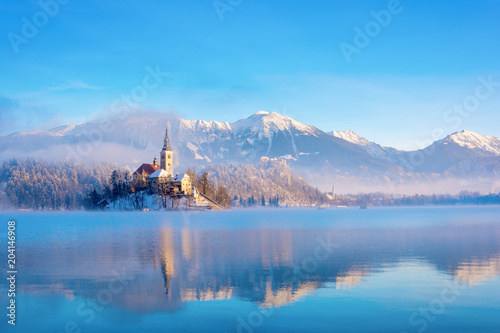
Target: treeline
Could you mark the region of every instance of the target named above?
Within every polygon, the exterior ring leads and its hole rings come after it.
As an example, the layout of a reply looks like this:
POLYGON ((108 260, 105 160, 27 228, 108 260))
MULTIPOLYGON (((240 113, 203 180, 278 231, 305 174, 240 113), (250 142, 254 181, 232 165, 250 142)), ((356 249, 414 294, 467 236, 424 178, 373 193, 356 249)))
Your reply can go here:
POLYGON ((324 193, 309 185, 306 180, 292 173, 285 160, 275 159, 263 158, 259 166, 251 165, 229 164, 213 165, 206 170, 210 179, 214 182, 215 186, 222 186, 226 188, 230 197, 232 198, 237 206, 249 207, 250 206, 299 206, 316 204, 319 205, 328 201, 324 193))
POLYGON ((106 205, 117 201, 123 199, 130 201, 130 206, 138 209, 142 209, 139 200, 138 194, 134 187, 129 186, 128 182, 131 178, 131 173, 127 170, 115 169, 109 172, 105 180, 100 188, 94 188, 86 194, 84 201, 84 208, 90 210, 100 209, 105 208, 106 205), (130 195, 132 192, 133 196, 130 195))
POLYGON ((498 194, 483 195, 478 192, 464 191, 456 195, 446 194, 438 195, 440 194, 426 195, 419 194, 411 195, 393 195, 381 193, 356 194, 342 195, 338 196, 333 202, 338 205, 344 205, 351 206, 355 205, 366 206, 411 206, 434 205, 475 205, 500 204, 500 193, 498 194))
MULTIPOLYGON (((13 159, 3 163, 0 168, 0 200, 14 208, 57 210, 64 209, 95 209, 102 208, 109 204, 119 202, 126 203, 127 209, 143 209, 147 195, 155 193, 130 181, 131 175, 129 171, 110 164, 87 164, 71 162, 49 162, 41 160, 36 161, 32 159, 20 160, 13 159)), ((193 184, 199 192, 225 207, 229 207, 233 202, 237 206, 298 206, 324 203, 328 201, 324 194, 317 189, 312 187, 303 179, 293 174, 285 161, 277 159, 264 159, 260 165, 214 165, 198 174, 194 169, 188 169, 186 173, 191 177, 193 184)))
MULTIPOLYGON (((230 164, 226 165, 214 165, 200 173, 190 168, 186 172, 191 178, 198 191, 225 207, 229 207, 233 203, 237 206, 247 207, 258 206, 285 206, 320 205, 324 204, 354 206, 416 206, 421 205, 500 204, 500 194, 482 195, 478 192, 462 192, 457 195, 394 195, 379 193, 340 195, 330 201, 322 192, 311 186, 303 179, 291 172, 286 162, 278 159, 264 159, 259 166, 230 164)), ((86 165, 82 163, 68 162, 49 162, 30 159, 22 160, 12 159, 0 164, 0 206, 16 208, 53 210, 90 209, 102 208, 109 203, 121 201, 128 202, 129 209, 143 209, 146 195, 153 194, 151 190, 130 181, 131 175, 129 171, 110 164, 103 163, 86 165)))
MULTIPOLYGON (((98 209, 103 208, 104 204, 114 204, 118 202, 128 209, 141 209, 145 208, 145 198, 149 195, 157 195, 159 201, 164 208, 168 199, 174 200, 173 206, 175 207, 179 198, 170 196, 166 184, 161 184, 155 187, 150 187, 146 185, 141 181, 133 180, 132 176, 128 170, 113 170, 110 175, 108 181, 103 184, 101 191, 93 190, 88 194, 84 203, 86 209, 98 209)), ((224 207, 231 207, 231 200, 226 189, 222 185, 215 186, 213 182, 209 179, 208 173, 197 174, 195 169, 188 169, 186 172, 191 178, 193 186, 202 194, 217 202, 224 207)))
POLYGON ((221 184, 220 183, 216 185, 210 177, 209 173, 206 171, 200 174, 197 173, 195 168, 190 168, 185 172, 188 174, 192 181, 193 186, 202 194, 206 196, 215 201, 224 207, 231 207, 231 198, 226 187, 221 184))
MULTIPOLYGON (((103 163, 87 165, 70 161, 62 162, 51 162, 29 159, 22 160, 12 159, 1 164, 0 169, 0 207, 12 208, 51 210, 100 209, 111 203, 119 202, 126 203, 127 209, 141 209, 145 207, 145 200, 148 195, 157 194, 161 197, 160 193, 130 180, 132 176, 129 170, 120 168, 112 164, 103 163)), ((188 173, 199 192, 226 207, 231 206, 231 198, 224 186, 214 184, 206 172, 199 175, 193 170, 189 170, 188 173)))
POLYGON ((109 175, 116 166, 104 163, 87 165, 73 162, 56 162, 36 161, 29 158, 25 160, 12 159, 1 164, 0 171, 0 199, 4 201, 4 205, 17 208, 57 210, 64 209, 79 209, 84 208, 89 195, 93 190, 101 192, 107 183, 109 175))

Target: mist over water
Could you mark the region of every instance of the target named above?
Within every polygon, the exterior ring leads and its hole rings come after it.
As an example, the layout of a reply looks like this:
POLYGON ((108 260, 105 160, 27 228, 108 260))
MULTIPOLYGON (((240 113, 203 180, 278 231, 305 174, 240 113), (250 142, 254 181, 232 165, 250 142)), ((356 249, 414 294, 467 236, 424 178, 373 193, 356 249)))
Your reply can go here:
MULTIPOLYGON (((279 329, 294 332, 342 331, 447 332, 493 331, 500 326, 498 316, 500 292, 500 207, 448 207, 435 208, 325 209, 271 209, 216 212, 130 213, 1 213, 2 220, 16 219, 18 228, 18 323, 15 331, 2 320, 0 329, 21 332, 35 331, 64 332, 66 323, 70 323, 85 332, 119 331, 124 332, 168 331, 211 332, 271 332, 279 329)), ((7 287, 2 280, 1 293, 7 287)))

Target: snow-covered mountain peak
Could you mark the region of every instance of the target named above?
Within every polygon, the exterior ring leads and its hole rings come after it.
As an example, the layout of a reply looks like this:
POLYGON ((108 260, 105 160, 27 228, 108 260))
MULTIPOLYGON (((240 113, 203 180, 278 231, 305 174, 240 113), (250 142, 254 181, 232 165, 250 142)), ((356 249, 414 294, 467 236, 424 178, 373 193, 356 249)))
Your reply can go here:
POLYGON ((255 115, 266 115, 270 113, 266 111, 265 111, 259 111, 254 114, 255 115))
POLYGON ((313 126, 303 124, 287 116, 273 112, 259 111, 248 118, 237 121, 231 124, 232 129, 236 133, 248 130, 254 133, 258 133, 262 136, 268 137, 272 134, 278 131, 287 132, 301 132, 304 134, 313 134, 317 129, 313 126))
POLYGON ((342 139, 349 142, 363 146, 366 146, 370 144, 370 142, 364 138, 359 136, 358 134, 351 130, 347 130, 343 131, 332 131, 327 134, 329 134, 342 139))
POLYGON ((492 136, 485 136, 471 131, 463 130, 462 131, 453 133, 444 139, 444 143, 446 144, 450 142, 453 142, 460 146, 465 147, 469 149, 478 149, 490 152, 496 155, 500 155, 500 139, 492 136))
POLYGON ((184 128, 198 130, 208 129, 215 130, 228 130, 230 127, 229 123, 225 122, 212 121, 198 120, 193 120, 179 119, 179 126, 184 128))
POLYGON ((62 125, 64 126, 60 126, 52 129, 49 131, 52 132, 56 134, 63 135, 68 132, 71 131, 76 128, 76 125, 62 125))

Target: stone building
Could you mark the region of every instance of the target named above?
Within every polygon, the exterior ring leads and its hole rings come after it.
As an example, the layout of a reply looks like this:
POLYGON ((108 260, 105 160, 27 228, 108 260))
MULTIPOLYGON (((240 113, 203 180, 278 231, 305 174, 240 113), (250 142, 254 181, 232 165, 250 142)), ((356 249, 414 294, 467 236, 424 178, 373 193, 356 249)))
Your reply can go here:
POLYGON ((155 172, 160 169, 160 165, 158 164, 156 156, 155 157, 152 164, 145 163, 140 166, 133 174, 133 179, 137 182, 141 184, 142 186, 146 186, 148 182, 150 176, 155 172))
POLYGON ((178 197, 183 195, 192 196, 193 192, 193 185, 189 175, 185 174, 173 174, 174 154, 170 146, 170 141, 167 128, 165 133, 164 144, 160 154, 160 163, 159 165, 156 156, 154 159, 153 164, 143 164, 134 172, 133 177, 135 183, 142 187, 147 187, 150 193, 156 193, 160 189, 169 195, 178 197))

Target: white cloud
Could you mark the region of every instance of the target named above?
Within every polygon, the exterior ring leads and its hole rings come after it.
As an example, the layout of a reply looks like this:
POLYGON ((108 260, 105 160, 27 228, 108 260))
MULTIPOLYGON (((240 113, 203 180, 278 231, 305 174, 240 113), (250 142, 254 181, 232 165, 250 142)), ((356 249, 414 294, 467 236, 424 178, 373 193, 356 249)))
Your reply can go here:
POLYGON ((86 83, 82 80, 69 80, 64 84, 57 86, 55 86, 47 87, 48 91, 51 92, 61 91, 68 90, 104 90, 108 89, 104 87, 94 86, 86 83))

